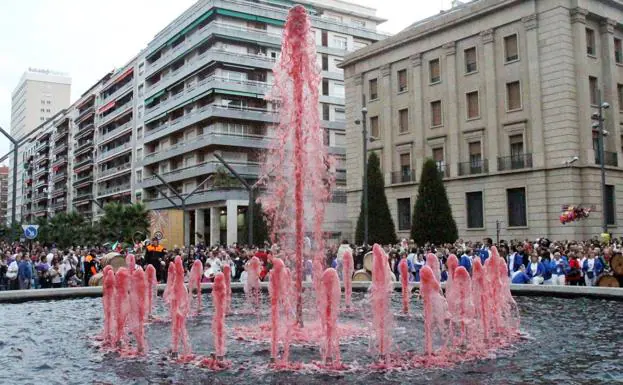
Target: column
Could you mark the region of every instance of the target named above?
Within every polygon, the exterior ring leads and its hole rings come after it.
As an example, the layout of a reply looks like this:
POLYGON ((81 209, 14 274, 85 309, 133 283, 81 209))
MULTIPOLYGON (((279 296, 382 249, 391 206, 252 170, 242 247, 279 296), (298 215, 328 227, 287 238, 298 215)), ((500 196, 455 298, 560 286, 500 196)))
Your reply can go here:
POLYGON ((183 211, 183 216, 184 236, 184 246, 188 246, 190 243, 190 231, 191 233, 190 224, 190 216, 188 211, 183 211))
POLYGON ((576 94, 578 117, 578 134, 580 138, 580 163, 586 165, 594 165, 595 157, 592 144, 591 117, 592 109, 590 105, 589 84, 587 64, 586 35, 586 17, 588 13, 587 9, 577 8, 571 9, 571 19, 574 43, 573 52, 575 61, 576 94))
POLYGON ((451 42, 443 45, 444 53, 446 57, 445 76, 447 80, 446 85, 446 98, 442 105, 442 115, 448 127, 448 135, 447 148, 444 148, 444 158, 450 169, 450 176, 454 176, 458 175, 459 145, 458 103, 457 96, 456 63, 456 42, 451 42))
POLYGON ((603 79, 600 83, 600 87, 603 85, 601 97, 603 101, 610 104, 610 108, 604 112, 606 112, 605 128, 611 133, 605 142, 605 151, 610 151, 618 154, 621 147, 620 112, 617 83, 618 68, 616 63, 614 41, 614 28, 617 22, 609 18, 601 21, 601 50, 600 57, 603 63, 602 72, 603 79), (614 144, 614 149, 611 145, 614 144))
POLYGON ((413 166, 417 176, 421 174, 420 170, 425 158, 425 134, 426 130, 424 120, 424 107, 422 79, 422 55, 419 53, 411 56, 410 60, 412 68, 412 85, 409 91, 410 95, 409 97, 412 108, 410 108, 410 122, 413 122, 415 143, 413 158, 413 166))
POLYGON ((229 201, 228 199, 227 204, 227 246, 237 242, 238 231, 237 220, 238 210, 237 201, 229 201))
MULTIPOLYGON (((530 110, 532 116, 531 123, 531 144, 533 156, 533 166, 536 168, 545 167, 547 160, 545 157, 543 119, 542 110, 540 66, 539 49, 529 49, 527 54, 528 66, 530 110)), ((539 46, 537 34, 537 15, 533 14, 522 19, 526 33, 526 46, 533 48, 539 46)))
POLYGON ((385 184, 388 185, 390 181, 386 178, 391 178, 391 172, 395 169, 393 168, 394 152, 394 143, 393 138, 394 134, 393 125, 393 114, 391 101, 394 90, 391 81, 391 66, 388 64, 381 67, 380 71, 381 75, 380 88, 380 101, 382 104, 382 121, 380 122, 382 130, 382 140, 385 146, 383 153, 383 159, 382 163, 384 172, 385 184))
POLYGON ((484 49, 484 61, 483 65, 484 73, 488 75, 485 78, 485 102, 483 108, 486 119, 486 136, 487 144, 483 155, 486 155, 490 172, 494 173, 498 171, 498 163, 497 159, 500 153, 499 148, 498 131, 499 133, 498 117, 497 113, 498 109, 496 83, 496 76, 494 40, 494 35, 493 30, 489 29, 480 33, 480 35, 484 49))
POLYGON ((208 210, 210 210, 210 245, 215 245, 220 243, 220 207, 212 207, 208 210))
MULTIPOLYGON (((195 212, 195 234, 199 233, 202 237, 201 240, 204 244, 207 243, 205 237, 205 214, 204 209, 196 209, 195 212)), ((200 238, 196 237, 196 242, 194 243, 198 243, 199 239, 200 238)))

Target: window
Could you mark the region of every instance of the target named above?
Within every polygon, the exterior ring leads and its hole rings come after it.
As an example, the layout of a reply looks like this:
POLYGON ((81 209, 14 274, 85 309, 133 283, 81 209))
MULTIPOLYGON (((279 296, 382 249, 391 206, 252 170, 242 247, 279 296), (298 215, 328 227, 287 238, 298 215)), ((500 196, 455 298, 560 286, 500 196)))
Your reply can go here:
POLYGON ((521 98, 520 84, 519 80, 514 82, 506 83, 507 99, 507 110, 510 111, 521 109, 522 105, 521 98))
POLYGON ((619 106, 619 110, 622 111, 623 111, 623 85, 621 84, 617 84, 617 93, 619 106))
POLYGON ((474 229, 484 228, 483 195, 481 191, 476 192, 470 192, 466 193, 467 220, 467 228, 474 229))
POLYGON ((398 213, 398 230, 410 230, 411 226, 411 207, 410 198, 397 199, 398 213))
POLYGON ((433 160, 438 163, 438 165, 443 163, 444 161, 444 155, 443 148, 441 147, 437 148, 434 148, 432 152, 433 154, 433 160))
POLYGON ((52 103, 50 102, 52 101, 48 100, 47 99, 46 104, 50 105, 52 103))
POLYGON ((44 105, 45 104, 45 100, 41 100, 41 104, 44 105))
POLYGON ((329 129, 324 129, 323 132, 323 142, 325 146, 330 146, 330 134, 329 129))
POLYGON ((479 96, 478 91, 474 91, 466 94, 467 102, 467 118, 470 119, 474 119, 479 117, 480 116, 479 105, 479 96))
POLYGON ((408 109, 401 109, 403 110, 399 110, 399 132, 401 133, 405 133, 409 131, 408 109))
POLYGON ((615 61, 619 64, 623 64, 623 50, 622 43, 621 39, 615 38, 614 39, 615 61))
POLYGON ((334 121, 338 121, 342 122, 345 121, 345 109, 343 108, 335 108, 334 113, 334 121))
POLYGON ((321 58, 322 64, 322 70, 324 71, 328 71, 328 56, 326 54, 322 54, 322 60, 321 58))
POLYGON ((407 90, 408 88, 407 83, 408 85, 407 78, 407 71, 408 70, 405 69, 398 71, 397 76, 398 74, 398 92, 403 92, 407 90))
POLYGON ((590 55, 595 55, 595 35, 593 30, 588 28, 586 28, 586 44, 587 54, 590 55))
POLYGON ((509 137, 510 146, 510 150, 511 156, 513 159, 517 159, 523 156, 524 152, 523 139, 523 134, 519 134, 517 135, 513 135, 509 137))
POLYGON ((477 58, 476 49, 477 48, 474 47, 467 49, 464 51, 465 63, 465 70, 466 74, 472 73, 477 71, 477 58))
POLYGON ((609 225, 616 225, 616 220, 615 189, 614 185, 605 185, 605 192, 606 196, 605 209, 606 223, 609 225))
POLYGON ((479 141, 475 142, 470 142, 469 145, 469 156, 470 164, 472 168, 476 167, 480 167, 480 166, 482 162, 481 143, 482 142, 479 141))
POLYGON ((527 226, 526 197, 525 188, 515 188, 511 189, 507 189, 508 222, 509 227, 520 227, 527 226))
POLYGON ((42 108, 41 107, 40 112, 44 113, 42 112, 45 112, 45 110, 46 109, 42 108))
POLYGON ((369 88, 370 100, 376 100, 378 97, 378 82, 376 78, 375 79, 371 79, 369 82, 369 88))
POLYGON ((345 96, 345 92, 344 85, 343 83, 334 83, 333 88, 334 94, 333 96, 342 98, 345 96))
POLYGON ((328 79, 323 79, 322 82, 322 95, 327 96, 329 95, 329 83, 328 79))
POLYGON ((442 124, 442 107, 440 99, 439 101, 435 101, 431 102, 431 126, 434 127, 441 126, 442 124))
POLYGON ((411 157, 410 153, 403 153, 401 154, 400 155, 400 169, 401 175, 404 179, 410 177, 411 173, 411 157))
POLYGON ((506 36, 504 40, 505 62, 510 62, 518 60, 518 47, 517 34, 512 34, 514 35, 506 36))
POLYGON ((370 118, 370 133, 371 137, 375 138, 379 138, 380 137, 380 133, 378 116, 376 116, 370 118))
POLYGON ((598 79, 595 77, 590 76, 589 79, 589 83, 590 101, 592 105, 597 105, 599 104, 598 85, 598 79))
POLYGON ((347 41, 346 37, 336 36, 334 36, 332 42, 332 47, 346 50, 347 48, 347 41))
POLYGON ((50 109, 48 107, 46 110, 47 113, 50 113, 50 109))
POLYGON ((440 77, 440 63, 439 59, 436 59, 429 61, 429 69, 430 83, 432 84, 440 82, 441 78, 440 77))
POLYGON ((322 105, 322 120, 329 121, 330 119, 330 105, 326 103, 321 103, 322 105))

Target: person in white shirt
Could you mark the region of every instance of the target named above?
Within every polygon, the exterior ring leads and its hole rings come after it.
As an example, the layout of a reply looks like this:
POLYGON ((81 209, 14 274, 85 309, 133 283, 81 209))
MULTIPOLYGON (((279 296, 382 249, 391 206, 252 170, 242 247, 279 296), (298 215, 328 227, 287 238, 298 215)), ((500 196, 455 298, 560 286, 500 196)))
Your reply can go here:
POLYGON ((343 266, 343 259, 344 255, 347 251, 351 253, 352 256, 353 252, 347 240, 343 240, 337 251, 337 270, 340 280, 342 280, 343 276, 342 278, 343 272, 342 274, 343 266))

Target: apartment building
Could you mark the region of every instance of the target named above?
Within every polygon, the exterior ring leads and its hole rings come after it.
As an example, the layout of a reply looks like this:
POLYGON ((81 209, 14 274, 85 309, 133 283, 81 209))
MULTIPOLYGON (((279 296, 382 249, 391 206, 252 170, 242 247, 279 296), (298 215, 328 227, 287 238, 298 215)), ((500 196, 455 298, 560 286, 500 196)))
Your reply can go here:
POLYGON ((7 223, 7 214, 8 184, 8 180, 9 168, 6 166, 0 166, 0 224, 4 224, 7 223))
POLYGON ((442 175, 461 237, 467 240, 496 235, 496 222, 501 223, 501 238, 534 238, 546 236, 559 239, 585 239, 601 232, 602 214, 606 217, 610 230, 616 234, 623 212, 616 204, 617 194, 623 193, 623 173, 621 169, 623 106, 623 0, 550 1, 524 0, 476 0, 414 24, 398 34, 348 56, 342 63, 346 79, 346 135, 348 186, 348 215, 353 227, 358 217, 361 193, 362 128, 354 122, 362 117, 362 106, 367 108, 367 123, 372 140, 368 148, 380 155, 390 208, 400 237, 408 237, 421 167, 425 158, 434 158, 442 175), (606 203, 602 205, 597 135, 591 116, 600 102, 600 97, 611 106, 606 112, 606 203), (563 226, 560 222, 561 206, 567 204, 592 206, 596 209, 588 219, 563 226))
MULTIPOLYGON (((217 152, 240 174, 252 182, 258 177, 262 152, 272 145, 272 127, 275 123, 277 107, 264 99, 273 81, 272 70, 279 56, 283 29, 288 9, 296 3, 289 1, 200 0, 158 34, 144 52, 145 64, 142 126, 137 129, 138 145, 143 144, 144 151, 136 157, 143 170, 136 170, 138 185, 142 190, 141 199, 152 209, 171 208, 172 204, 165 196, 174 196, 155 175, 157 173, 181 195, 199 190, 185 202, 189 211, 185 221, 187 242, 194 242, 197 234, 212 244, 219 242, 230 244, 245 238, 238 232, 245 220, 248 198, 246 190, 220 185, 218 177, 204 182, 209 175, 218 175, 224 168, 214 156, 217 152)), ((345 211, 344 91, 343 72, 338 66, 345 54, 386 37, 376 31, 376 25, 384 20, 375 16, 375 10, 342 1, 299 1, 309 10, 318 47, 318 65, 323 69, 319 110, 326 133, 325 143, 338 160, 338 191, 327 213, 325 228, 336 237, 349 236, 351 229, 345 211)))
MULTIPOLYGON (((71 78, 63 73, 48 70, 29 68, 22 76, 12 94, 11 109, 11 120, 10 135, 17 139, 23 138, 30 133, 37 127, 52 117, 59 111, 69 106, 70 100, 71 78)), ((16 217, 19 222, 22 202, 21 190, 24 182, 21 178, 24 173, 18 172, 16 204, 16 217)), ((13 187, 12 172, 10 172, 8 190, 12 191, 13 187)), ((12 212, 12 194, 9 194, 8 203, 8 211, 12 212)), ((23 159, 23 148, 18 148, 18 159, 23 159)), ((10 157, 9 169, 13 169, 13 157, 10 157)))

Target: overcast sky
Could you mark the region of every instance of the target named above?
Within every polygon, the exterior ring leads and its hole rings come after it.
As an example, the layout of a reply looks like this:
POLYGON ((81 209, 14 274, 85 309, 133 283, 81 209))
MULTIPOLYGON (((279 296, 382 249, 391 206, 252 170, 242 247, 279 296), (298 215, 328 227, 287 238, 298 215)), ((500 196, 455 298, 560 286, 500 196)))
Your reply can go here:
MULTIPOLYGON (((121 67, 145 46, 153 36, 191 5, 196 0, 109 0, 105 1, 77 0, 0 0, 0 83, 0 126, 10 131, 11 94, 24 71, 29 67, 49 69, 68 73, 72 78, 72 103, 85 91, 106 73, 116 67, 121 67)), ((389 20, 378 28, 385 32, 396 33, 417 20, 430 16, 449 6, 452 0, 349 0, 353 2, 376 8, 378 15, 389 20)), ((3 136, 0 140, 0 157, 9 150, 9 143, 3 136)))

